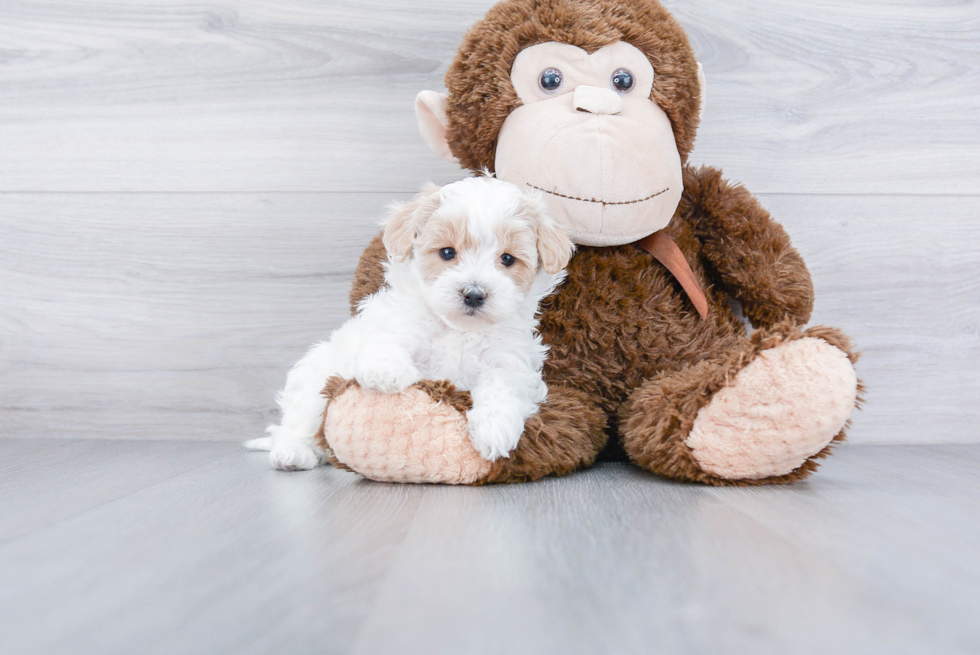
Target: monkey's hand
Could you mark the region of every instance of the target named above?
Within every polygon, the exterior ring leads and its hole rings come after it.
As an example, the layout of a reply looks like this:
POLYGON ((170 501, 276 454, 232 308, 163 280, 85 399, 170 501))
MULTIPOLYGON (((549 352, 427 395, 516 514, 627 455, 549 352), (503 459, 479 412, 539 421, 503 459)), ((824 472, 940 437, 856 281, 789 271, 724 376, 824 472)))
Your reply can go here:
POLYGON ((707 167, 696 169, 689 166, 684 170, 685 196, 680 209, 703 245, 703 252, 717 274, 716 281, 721 288, 739 301, 754 327, 770 327, 786 319, 801 325, 808 321, 813 307, 813 290, 811 277, 802 258, 792 245, 786 232, 745 188, 730 184, 718 170, 707 167))

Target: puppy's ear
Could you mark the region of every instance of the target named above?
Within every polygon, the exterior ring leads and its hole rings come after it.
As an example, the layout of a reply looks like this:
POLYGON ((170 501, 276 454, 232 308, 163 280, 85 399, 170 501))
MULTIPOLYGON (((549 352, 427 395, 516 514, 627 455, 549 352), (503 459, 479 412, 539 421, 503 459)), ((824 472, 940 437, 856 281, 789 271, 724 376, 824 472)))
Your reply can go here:
POLYGON ((382 240, 386 250, 395 262, 402 262, 411 254, 416 236, 418 232, 439 206, 441 198, 438 193, 441 189, 433 183, 427 183, 420 192, 411 200, 405 203, 392 205, 387 218, 383 223, 383 229, 382 240))
POLYGON ((537 249, 541 268, 548 274, 556 274, 566 267, 575 249, 574 245, 561 228, 557 226, 547 211, 546 204, 540 192, 534 191, 525 194, 521 202, 519 212, 529 220, 536 230, 537 249))
POLYGON ((567 266, 576 247, 562 229, 557 226, 549 217, 546 222, 539 224, 537 231, 537 246, 542 267, 548 274, 557 274, 567 266))

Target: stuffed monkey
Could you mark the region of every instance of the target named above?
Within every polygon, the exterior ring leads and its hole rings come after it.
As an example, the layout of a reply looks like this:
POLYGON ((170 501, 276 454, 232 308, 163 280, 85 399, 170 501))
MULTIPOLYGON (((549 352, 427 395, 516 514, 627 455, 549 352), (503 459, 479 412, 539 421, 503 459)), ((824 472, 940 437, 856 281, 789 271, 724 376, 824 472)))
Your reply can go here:
MULTIPOLYGON (((549 395, 509 456, 489 463, 477 455, 466 437, 465 417, 470 397, 442 381, 425 381, 393 397, 364 391, 351 381, 332 380, 324 392, 328 402, 319 442, 334 464, 383 481, 461 483, 516 482, 563 474, 591 465, 602 452, 670 478, 720 485, 785 483, 806 478, 841 439, 860 392, 853 365, 857 357, 845 335, 828 326, 805 329, 814 301, 809 271, 787 235, 746 189, 727 183, 719 170, 687 166, 704 102, 704 80, 681 25, 656 0, 506 0, 495 6, 466 36, 446 76, 448 95, 422 91, 415 105, 423 137, 436 152, 475 172, 487 168, 499 178, 544 192, 551 212, 578 245, 563 286, 542 304, 540 331, 550 351, 544 371, 549 395), (750 336, 728 303, 735 298, 754 328, 750 336)), ((351 294, 352 305, 379 288, 386 254, 379 236, 363 252, 351 294)))

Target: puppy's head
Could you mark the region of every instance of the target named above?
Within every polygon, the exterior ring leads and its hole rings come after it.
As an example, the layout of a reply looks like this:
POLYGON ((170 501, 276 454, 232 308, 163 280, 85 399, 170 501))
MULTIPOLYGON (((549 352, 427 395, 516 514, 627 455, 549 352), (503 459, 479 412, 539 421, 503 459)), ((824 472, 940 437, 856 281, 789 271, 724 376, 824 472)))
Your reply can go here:
POLYGON ((533 190, 523 191, 515 185, 484 176, 465 179, 441 188, 429 184, 410 202, 394 207, 384 225, 383 241, 391 259, 396 262, 407 261, 416 272, 426 299, 432 310, 452 325, 464 328, 493 323, 519 314, 537 280, 558 275, 567 264, 574 249, 573 244, 549 216, 539 192, 533 190))

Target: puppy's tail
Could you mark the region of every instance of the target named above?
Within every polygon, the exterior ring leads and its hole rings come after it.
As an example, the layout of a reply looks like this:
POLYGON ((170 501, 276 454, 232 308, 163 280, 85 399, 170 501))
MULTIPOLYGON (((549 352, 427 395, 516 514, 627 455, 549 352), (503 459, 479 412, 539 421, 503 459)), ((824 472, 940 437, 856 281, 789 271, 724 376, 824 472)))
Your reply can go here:
POLYGON ((271 443, 271 437, 261 437, 263 438, 258 438, 247 441, 245 441, 243 445, 249 450, 264 451, 271 451, 272 444, 271 443))

